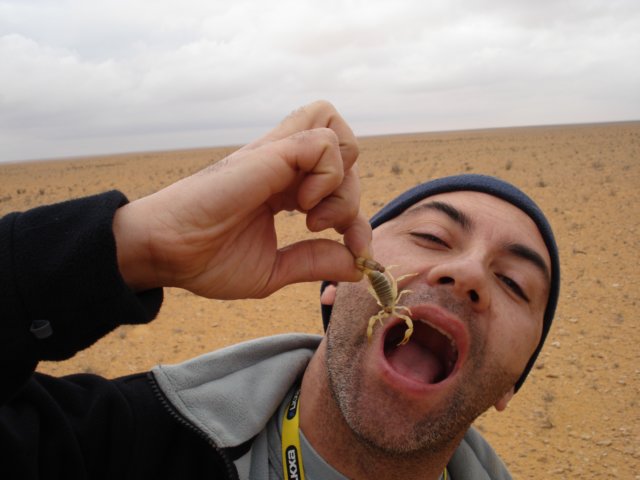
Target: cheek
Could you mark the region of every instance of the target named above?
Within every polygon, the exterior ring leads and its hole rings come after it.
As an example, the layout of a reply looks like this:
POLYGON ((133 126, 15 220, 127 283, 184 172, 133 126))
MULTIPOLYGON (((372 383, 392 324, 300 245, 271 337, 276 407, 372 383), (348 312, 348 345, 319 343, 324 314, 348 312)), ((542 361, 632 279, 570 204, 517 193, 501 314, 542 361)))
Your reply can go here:
POLYGON ((403 240, 397 239, 393 241, 388 238, 374 238, 372 245, 374 254, 373 258, 385 267, 393 265, 398 266, 392 270, 394 276, 397 276, 407 268, 414 266, 419 257, 420 251, 415 249, 415 245, 403 240))
POLYGON ((358 282, 346 282, 340 283, 337 289, 335 303, 334 307, 343 308, 350 308, 365 296, 366 292, 366 277, 358 282))
POLYGON ((361 318, 372 315, 371 310, 375 308, 375 301, 368 291, 366 285, 366 279, 356 283, 344 283, 340 284, 337 290, 332 312, 331 322, 337 324, 341 330, 350 328, 352 326, 359 326, 361 318))
POLYGON ((507 368, 515 373, 521 373, 524 368, 531 357, 539 341, 541 333, 541 322, 537 323, 533 318, 523 318, 522 314, 514 313, 507 322, 493 332, 493 338, 497 339, 494 349, 499 357, 503 359, 503 363, 507 368))
POLYGON ((372 243, 373 250, 374 254, 374 259, 382 263, 387 261, 391 251, 392 251, 392 247, 387 240, 374 236, 372 243))

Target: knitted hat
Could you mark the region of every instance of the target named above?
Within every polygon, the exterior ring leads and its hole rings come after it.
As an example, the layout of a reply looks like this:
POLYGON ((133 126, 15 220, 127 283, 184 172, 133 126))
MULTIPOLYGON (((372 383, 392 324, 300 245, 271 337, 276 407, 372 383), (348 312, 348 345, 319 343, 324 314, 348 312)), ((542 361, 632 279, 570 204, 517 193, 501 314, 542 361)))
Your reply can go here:
MULTIPOLYGON (((558 249, 549 223, 539 207, 525 194, 514 186, 494 177, 472 174, 467 174, 437 179, 423 183, 405 192, 390 202, 371 218, 370 223, 374 229, 380 225, 398 216, 408 208, 427 197, 439 194, 456 191, 474 191, 488 194, 509 202, 524 212, 534 221, 546 245, 551 261, 551 279, 549 297, 544 315, 542 332, 540 342, 525 368, 523 373, 515 385, 515 391, 519 390, 532 367, 544 343, 552 323, 559 296, 560 277, 558 249)), ((322 305, 323 326, 327 329, 332 309, 332 305, 322 305)), ((329 284, 325 282, 321 286, 321 291, 329 284)))

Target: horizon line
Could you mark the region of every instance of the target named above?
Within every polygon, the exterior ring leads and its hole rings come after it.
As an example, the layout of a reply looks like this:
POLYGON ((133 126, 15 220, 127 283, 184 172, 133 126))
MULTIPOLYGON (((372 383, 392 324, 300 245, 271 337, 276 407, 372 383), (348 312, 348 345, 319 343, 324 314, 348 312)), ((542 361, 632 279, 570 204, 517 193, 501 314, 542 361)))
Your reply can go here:
MULTIPOLYGON (((415 135, 440 134, 471 132, 480 132, 515 129, 524 129, 580 127, 629 124, 640 123, 640 119, 633 120, 622 120, 569 123, 534 124, 522 125, 468 128, 437 130, 421 130, 391 133, 355 135, 360 139, 415 135)), ((66 161, 97 159, 101 157, 124 156, 138 154, 169 153, 173 152, 231 148, 240 148, 247 143, 235 144, 208 145, 165 149, 147 149, 124 151, 59 156, 51 157, 31 158, 19 160, 10 160, 4 161, 0 159, 0 166, 27 163, 66 161)))

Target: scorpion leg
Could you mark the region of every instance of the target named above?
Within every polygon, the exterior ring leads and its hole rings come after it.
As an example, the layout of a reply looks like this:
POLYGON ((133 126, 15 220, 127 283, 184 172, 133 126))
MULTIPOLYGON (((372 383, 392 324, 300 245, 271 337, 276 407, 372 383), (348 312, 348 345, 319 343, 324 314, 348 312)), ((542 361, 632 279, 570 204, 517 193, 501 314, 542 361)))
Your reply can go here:
MULTIPOLYGON (((398 302, 401 296, 407 293, 411 293, 413 291, 411 290, 404 290, 400 292, 396 298, 396 303, 398 302)), ((406 307, 401 307, 404 308, 406 307)))
POLYGON ((401 276, 396 279, 396 282, 399 282, 407 278, 409 278, 417 275, 420 273, 409 273, 411 274, 406 274, 401 276))

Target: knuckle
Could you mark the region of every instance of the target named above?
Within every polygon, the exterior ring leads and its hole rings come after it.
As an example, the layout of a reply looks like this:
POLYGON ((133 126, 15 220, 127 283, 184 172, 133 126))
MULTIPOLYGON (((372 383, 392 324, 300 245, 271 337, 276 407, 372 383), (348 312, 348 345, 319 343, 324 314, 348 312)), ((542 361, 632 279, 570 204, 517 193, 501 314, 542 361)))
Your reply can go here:
POLYGON ((320 110, 325 110, 333 112, 337 112, 333 104, 325 99, 320 99, 315 101, 310 105, 315 109, 320 110))
POLYGON ((339 147, 339 141, 338 136, 335 131, 327 127, 322 127, 315 130, 325 139, 330 143, 332 147, 339 147))

